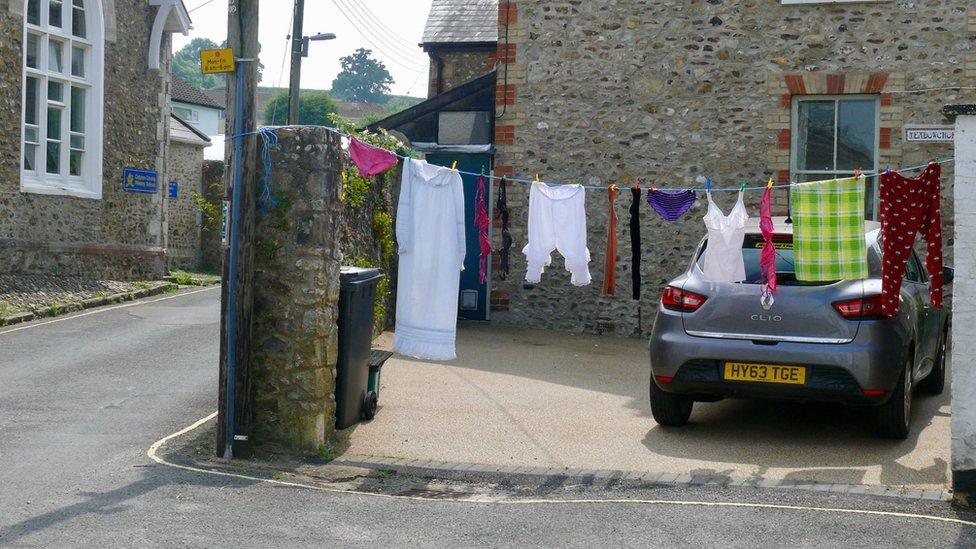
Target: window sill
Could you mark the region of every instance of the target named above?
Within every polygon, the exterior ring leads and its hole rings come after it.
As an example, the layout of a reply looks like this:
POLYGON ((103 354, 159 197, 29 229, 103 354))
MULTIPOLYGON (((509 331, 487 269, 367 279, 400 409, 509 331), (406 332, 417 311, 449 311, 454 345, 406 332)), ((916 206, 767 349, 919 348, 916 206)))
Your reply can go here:
POLYGON ((100 200, 102 197, 101 189, 93 190, 83 187, 81 182, 72 186, 70 182, 42 180, 27 176, 22 176, 20 187, 21 192, 25 193, 40 194, 54 196, 64 196, 80 198, 100 200))

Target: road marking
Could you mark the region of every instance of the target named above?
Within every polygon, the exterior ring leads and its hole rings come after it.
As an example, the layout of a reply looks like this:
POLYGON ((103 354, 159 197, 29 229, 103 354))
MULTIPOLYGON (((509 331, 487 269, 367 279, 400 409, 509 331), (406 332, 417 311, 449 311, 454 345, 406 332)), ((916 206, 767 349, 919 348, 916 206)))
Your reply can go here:
POLYGON ((17 327, 5 330, 0 330, 1 335, 43 326, 96 314, 107 312, 119 309, 154 303, 167 300, 191 295, 220 288, 220 285, 209 287, 163 297, 145 301, 140 300, 124 304, 107 307, 96 308, 86 312, 57 318, 42 322, 33 322, 17 327))
POLYGON ((159 465, 194 472, 330 493, 340 493, 381 498, 445 503, 446 502, 486 505, 585 505, 628 504, 637 505, 728 508, 739 508, 827 513, 914 519, 976 527, 976 522, 955 518, 910 513, 842 508, 835 508, 742 502, 721 502, 641 499, 539 499, 489 500, 475 498, 439 499, 416 496, 407 496, 338 489, 213 470, 172 463, 158 456, 157 451, 168 442, 200 427, 217 416, 216 412, 190 425, 155 442, 147 451, 147 456, 159 465))

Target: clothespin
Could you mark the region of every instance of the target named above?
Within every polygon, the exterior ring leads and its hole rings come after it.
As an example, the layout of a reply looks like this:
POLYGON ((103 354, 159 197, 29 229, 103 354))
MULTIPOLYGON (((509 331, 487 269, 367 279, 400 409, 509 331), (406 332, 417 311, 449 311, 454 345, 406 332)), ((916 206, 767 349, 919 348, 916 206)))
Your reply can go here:
POLYGON ((741 183, 740 181, 740 192, 744 192, 745 189, 747 185, 747 183, 746 181, 742 181, 741 183))
POLYGON ((709 192, 711 191, 712 187, 712 181, 711 179, 706 177, 706 191, 709 192))
POLYGON ((452 165, 451 169, 453 170, 451 171, 457 171, 457 169, 458 161, 455 160, 452 165))
POLYGON ((890 165, 887 165, 885 171, 886 174, 890 174, 891 172, 891 170, 890 165))
POLYGON ((859 179, 863 174, 862 169, 859 167, 855 169, 854 176, 855 179, 859 179))
POLYGON ((482 165, 480 172, 480 173, 482 176, 486 176, 487 175, 485 167, 482 165))
POLYGON ((540 177, 538 173, 536 173, 535 176, 534 182, 537 183, 541 183, 541 181, 540 177))
POLYGON ((773 178, 770 177, 767 183, 767 189, 772 189, 774 186, 774 182, 773 178))

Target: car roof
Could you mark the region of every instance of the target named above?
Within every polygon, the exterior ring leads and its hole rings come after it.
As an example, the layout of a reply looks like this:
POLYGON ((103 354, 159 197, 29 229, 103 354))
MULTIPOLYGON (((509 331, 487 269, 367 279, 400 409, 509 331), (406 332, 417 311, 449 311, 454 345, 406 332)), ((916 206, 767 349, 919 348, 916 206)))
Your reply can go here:
MULTIPOLYGON (((784 235, 792 235, 794 226, 791 222, 787 222, 788 217, 782 216, 775 216, 772 218, 774 227, 774 233, 784 235)), ((760 222, 760 218, 756 217, 751 217, 745 222, 744 230, 746 234, 762 234, 759 226, 760 222)), ((865 221, 865 234, 869 234, 880 229, 881 227, 880 223, 876 221, 865 221)))

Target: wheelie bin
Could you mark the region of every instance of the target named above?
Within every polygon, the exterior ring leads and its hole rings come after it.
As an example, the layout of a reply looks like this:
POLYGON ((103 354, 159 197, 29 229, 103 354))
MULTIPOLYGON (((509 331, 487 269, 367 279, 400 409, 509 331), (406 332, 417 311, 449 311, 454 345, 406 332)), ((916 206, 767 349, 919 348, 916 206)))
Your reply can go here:
POLYGON ((335 395, 336 407, 336 429, 344 429, 375 413, 377 395, 368 391, 370 368, 369 364, 374 322, 374 304, 377 285, 384 275, 379 269, 367 269, 352 267, 342 267, 340 271, 340 293, 338 317, 338 357, 335 395))

